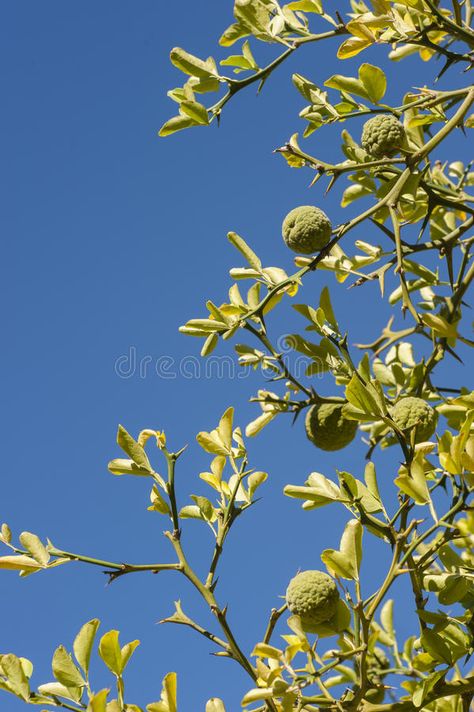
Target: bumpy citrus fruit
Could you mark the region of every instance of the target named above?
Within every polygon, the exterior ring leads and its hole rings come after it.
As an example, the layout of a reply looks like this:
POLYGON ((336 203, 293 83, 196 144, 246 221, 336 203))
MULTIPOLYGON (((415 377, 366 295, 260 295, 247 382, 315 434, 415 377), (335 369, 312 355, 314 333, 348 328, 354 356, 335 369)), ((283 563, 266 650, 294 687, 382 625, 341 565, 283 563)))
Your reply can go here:
POLYGON ((399 152, 403 145, 405 140, 405 131, 403 125, 394 116, 390 115, 379 114, 367 121, 364 125, 362 133, 361 142, 364 149, 367 153, 375 158, 381 158, 385 156, 392 156, 399 152))
POLYGON ((311 407, 307 414, 305 423, 307 436, 316 447, 326 451, 333 451, 341 449, 345 447, 354 439, 357 429, 357 422, 343 417, 342 409, 342 405, 328 403, 324 403, 311 407))
POLYGON ((415 442, 422 442, 430 439, 436 428, 437 418, 437 414, 432 407, 421 398, 413 397, 405 397, 397 402, 391 411, 391 416, 397 426, 403 431, 409 435, 415 427, 415 442))
POLYGON ((316 632, 317 626, 330 620, 335 614, 339 598, 339 592, 333 579, 326 573, 316 570, 309 570, 298 573, 290 582, 286 592, 286 600, 289 610, 294 614, 300 616, 302 628, 307 632, 316 632))
POLYGON ((319 208, 312 206, 300 206, 290 211, 285 218, 282 225, 282 232, 283 238, 288 247, 297 253, 306 254, 310 254, 320 250, 325 247, 331 238, 332 226, 328 216, 319 208))

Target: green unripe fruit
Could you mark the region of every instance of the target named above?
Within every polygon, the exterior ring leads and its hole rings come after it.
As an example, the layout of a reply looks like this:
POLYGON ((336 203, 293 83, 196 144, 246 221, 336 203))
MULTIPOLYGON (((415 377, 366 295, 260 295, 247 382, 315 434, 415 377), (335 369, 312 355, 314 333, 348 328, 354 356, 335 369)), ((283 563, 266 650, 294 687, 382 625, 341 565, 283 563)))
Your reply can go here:
POLYGON ((290 211, 285 218, 282 225, 282 232, 283 238, 287 246, 294 251, 301 254, 310 254, 319 251, 327 245, 330 240, 332 231, 332 225, 327 215, 319 208, 312 206, 300 206, 290 211))
POLYGON ((437 420, 437 414, 432 407, 421 398, 413 397, 405 397, 398 401, 392 409, 390 414, 393 420, 400 430, 401 430, 409 436, 413 428, 416 428, 415 435, 415 443, 429 440, 435 431, 437 420))
POLYGON ((379 114, 367 121, 364 125, 361 140, 362 146, 367 153, 375 158, 389 157, 399 153, 405 142, 406 138, 404 127, 394 116, 379 114))
POLYGON ((333 579, 326 573, 316 570, 308 570, 297 574, 289 583, 286 593, 286 602, 290 612, 300 617, 303 630, 308 633, 317 632, 317 626, 328 621, 335 615, 339 597, 339 592, 333 579))
POLYGON ((343 417, 342 405, 329 403, 323 403, 311 407, 306 416, 305 424, 307 437, 317 447, 326 451, 334 451, 339 450, 347 446, 354 438, 357 431, 357 422, 353 420, 349 420, 343 417))

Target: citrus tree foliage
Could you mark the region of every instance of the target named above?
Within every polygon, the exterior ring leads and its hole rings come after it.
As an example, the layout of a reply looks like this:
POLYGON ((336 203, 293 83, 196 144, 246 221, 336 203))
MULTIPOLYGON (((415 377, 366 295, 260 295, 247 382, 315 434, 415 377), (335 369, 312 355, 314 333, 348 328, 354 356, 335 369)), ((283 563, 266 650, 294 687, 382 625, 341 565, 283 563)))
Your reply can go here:
MULTIPOLYGON (((164 434, 147 428, 134 437, 120 426, 117 441, 123 455, 108 463, 112 474, 140 477, 150 490, 150 510, 169 521, 170 561, 142 565, 111 562, 66 551, 25 531, 18 538, 3 524, 0 538, 7 549, 0 566, 26 576, 77 561, 105 569, 111 579, 139 572, 172 572, 186 577, 215 616, 212 631, 187 615, 178 601, 165 623, 188 626, 212 643, 217 654, 242 667, 249 681, 241 703, 246 711, 330 710, 467 712, 474 696, 474 676, 469 663, 474 647, 474 471, 474 394, 456 380, 440 388, 435 370, 446 358, 453 374, 471 342, 464 313, 473 275, 474 171, 458 155, 445 164, 437 160, 438 149, 455 131, 466 133, 466 151, 472 147, 474 86, 467 83, 474 56, 471 0, 351 0, 343 16, 333 10, 330 0, 297 0, 281 6, 276 0, 235 0, 234 20, 219 39, 226 56, 220 61, 199 58, 178 47, 171 52, 171 62, 184 74, 184 85, 169 92, 178 112, 161 127, 161 135, 218 121, 234 95, 254 83, 260 90, 275 69, 304 44, 327 42, 326 52, 336 48, 342 71, 318 85, 306 74, 294 74, 295 104, 304 100, 302 131, 276 149, 289 166, 311 174, 313 202, 320 202, 320 186, 340 191, 341 208, 362 201, 354 217, 327 216, 318 205, 296 206, 283 225, 283 238, 296 255, 294 273, 264 264, 244 239, 231 231, 228 238, 239 254, 239 264, 231 269, 232 286, 220 305, 207 300, 205 309, 180 328, 183 333, 202 338, 202 357, 208 356, 220 341, 234 340, 241 367, 273 372, 274 392, 262 387, 254 397, 257 417, 241 431, 229 407, 212 432, 199 432, 197 442, 209 455, 209 470, 198 475, 208 488, 208 496, 192 494, 183 507, 177 505, 177 466, 183 451, 169 451, 164 434), (252 651, 243 650, 219 596, 217 569, 231 526, 253 503, 267 476, 248 462, 246 442, 274 419, 289 415, 305 420, 308 437, 318 449, 336 450, 349 445, 357 434, 367 445, 367 460, 348 473, 295 472, 284 494, 302 503, 302 517, 323 506, 339 508, 341 539, 320 555, 319 570, 298 573, 289 584, 285 605, 272 610, 252 651), (381 296, 392 308, 392 317, 372 344, 352 346, 358 335, 348 333, 351 314, 335 315, 328 289, 321 289, 318 303, 298 303, 298 288, 307 281, 317 285, 320 269, 333 273, 335 290, 342 282, 358 289, 377 281, 381 296), (388 80, 381 68, 364 61, 364 50, 374 45, 396 63, 413 54, 426 63, 426 87, 407 87, 394 106, 384 103, 388 80), (302 330, 288 338, 289 346, 309 360, 304 378, 294 375, 267 332, 270 312, 283 300, 291 300, 302 330), (183 533, 188 518, 211 528, 214 542, 207 575, 200 579, 188 559, 183 533), (364 538, 374 536, 383 541, 391 560, 380 587, 372 592, 364 582, 364 538), (340 122, 343 159, 329 164, 313 154, 310 136, 340 122), (396 495, 388 501, 381 496, 372 454, 397 447, 399 467, 383 472, 394 481, 396 495), (394 621, 409 604, 418 624, 406 641, 397 637, 394 621), (409 581, 413 599, 400 606, 390 597, 393 586, 403 576, 409 581), (438 90, 433 80, 454 67, 452 89, 438 90), (358 76, 345 76, 343 59, 360 55, 358 76), (314 387, 314 376, 324 371, 331 396, 322 396, 314 387), (259 43, 270 44, 275 58, 263 67, 259 62, 259 43), (167 476, 157 474, 155 457, 166 461, 167 476), (353 229, 364 224, 366 240, 355 239, 353 229), (352 119, 364 117, 363 133, 352 119)), ((80 712, 140 712, 126 696, 123 673, 139 641, 121 645, 116 630, 97 638, 98 653, 116 684, 98 690, 87 674, 99 624, 95 619, 83 625, 70 651, 60 645, 52 658, 54 681, 31 687, 32 663, 8 653, 0 656, 0 688, 31 704, 80 712)), ((147 705, 148 712, 176 712, 177 678, 171 671, 164 677, 160 700, 147 705)), ((225 701, 210 697, 205 712, 225 712, 225 701)))

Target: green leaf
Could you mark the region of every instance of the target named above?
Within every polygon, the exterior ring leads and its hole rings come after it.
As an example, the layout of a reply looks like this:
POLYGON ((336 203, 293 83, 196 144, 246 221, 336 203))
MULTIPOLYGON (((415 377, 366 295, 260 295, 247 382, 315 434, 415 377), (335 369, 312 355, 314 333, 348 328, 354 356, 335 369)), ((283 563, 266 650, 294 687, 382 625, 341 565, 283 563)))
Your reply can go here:
POLYGON ((340 546, 340 550, 327 549, 320 555, 323 562, 327 567, 329 571, 340 577, 351 580, 358 580, 361 561, 362 559, 362 539, 363 529, 361 523, 356 519, 352 519, 347 524, 341 539, 340 546))
POLYGON ((216 74, 213 60, 211 59, 204 61, 200 59, 180 48, 177 47, 171 50, 170 57, 172 64, 185 73, 189 75, 201 78, 208 78, 211 76, 216 74))
POLYGON ((123 672, 127 665, 131 657, 138 646, 139 646, 140 642, 139 640, 134 640, 124 645, 121 649, 121 671, 123 672))
POLYGON ((234 16, 237 21, 256 36, 263 39, 268 37, 267 29, 270 18, 269 12, 262 2, 258 2, 245 0, 237 0, 234 5, 234 16))
POLYGON ((412 462, 409 472, 404 465, 400 468, 399 475, 394 481, 401 491, 408 495, 419 505, 424 505, 430 503, 430 495, 426 479, 423 462, 424 457, 422 452, 418 452, 412 462))
POLYGON ((28 702, 30 693, 29 690, 29 682, 19 658, 12 654, 8 654, 0 656, 0 668, 7 679, 8 683, 8 687, 12 693, 24 700, 28 702))
POLYGON ((242 45, 242 53, 245 58, 249 63, 253 69, 258 70, 258 65, 255 59, 251 50, 250 44, 247 39, 242 45))
POLYGON ((189 117, 180 115, 171 118, 163 124, 158 133, 159 137, 165 137, 174 133, 191 127, 196 125, 194 121, 189 117))
POLYGON ((203 357, 209 356, 214 350, 218 343, 218 336, 216 333, 212 333, 207 337, 203 346, 201 350, 200 355, 203 357))
POLYGON ((195 505, 184 505, 179 512, 179 517, 183 519, 194 519, 203 520, 204 518, 203 514, 199 506, 195 505))
MULTIPOLYGON (((416 708, 420 708, 428 695, 435 685, 446 673, 445 671, 438 671, 431 674, 420 683, 418 685, 412 695, 412 701, 416 708)), ((454 707, 449 706, 449 709, 454 711, 457 706, 456 702, 454 707)))
POLYGON ((219 81, 216 77, 200 78, 194 78, 189 79, 187 83, 191 86, 193 93, 205 93, 214 92, 218 91, 220 85, 219 81))
POLYGON ((126 454, 141 468, 148 470, 149 473, 154 473, 148 458, 142 446, 138 444, 135 440, 126 430, 122 425, 119 424, 117 436, 117 443, 126 454))
POLYGON ((376 471, 375 466, 373 462, 369 461, 366 465, 364 475, 365 482, 370 493, 374 496, 377 501, 382 502, 378 486, 376 471))
POLYGON ((338 50, 337 55, 338 59, 347 59, 355 56, 368 47, 373 43, 373 39, 352 36, 341 44, 338 50))
POLYGON ((361 80, 337 74, 332 76, 324 82, 325 86, 360 96, 365 99, 369 99, 369 96, 361 80))
POLYGON ((30 571, 28 572, 38 571, 41 567, 36 560, 25 555, 9 555, 0 557, 0 569, 23 571, 30 571))
POLYGON ((91 654, 96 634, 100 624, 99 619, 92 619, 82 626, 73 643, 73 650, 77 661, 87 676, 88 674, 91 654))
POLYGON ((63 646, 59 646, 54 653, 52 663, 52 668, 54 676, 61 684, 68 688, 81 687, 85 685, 85 681, 79 670, 74 663, 71 656, 63 646))
POLYGON ((267 472, 258 471, 253 473, 249 476, 247 481, 248 485, 248 496, 251 501, 254 494, 258 487, 259 487, 267 480, 268 476, 267 472))
POLYGON ((118 476, 123 475, 129 475, 144 476, 148 477, 152 474, 149 469, 140 467, 132 460, 120 458, 112 459, 108 464, 108 468, 111 473, 118 476))
POLYGON ((332 502, 347 500, 342 494, 339 487, 335 483, 328 479, 322 473, 313 472, 310 475, 305 486, 301 486, 287 485, 284 489, 284 494, 287 496, 306 500, 305 504, 311 505, 304 508, 315 508, 320 507, 332 502))
POLYGON ((231 46, 240 39, 249 35, 249 30, 245 27, 239 22, 238 22, 231 25, 226 29, 222 35, 219 40, 219 45, 226 47, 231 46))
POLYGON ((41 541, 38 536, 29 532, 22 532, 19 537, 20 542, 32 557, 34 559, 42 566, 46 566, 50 559, 50 555, 46 548, 41 541))
POLYGON ((388 599, 385 603, 382 608, 380 614, 380 620, 384 630, 390 637, 393 641, 395 638, 395 634, 393 618, 393 611, 394 603, 392 599, 388 599))
POLYGON ((253 702, 263 700, 272 699, 274 696, 273 687, 261 687, 259 688, 254 688, 246 693, 242 699, 241 704, 243 707, 253 702))
POLYGON ((148 509, 148 511, 154 511, 158 512, 162 514, 170 514, 170 508, 168 504, 161 494, 157 486, 154 484, 151 491, 150 496, 151 505, 148 509))
POLYGON ((372 194, 372 191, 367 187, 361 184, 354 184, 346 188, 342 196, 341 203, 341 207, 346 207, 354 201, 356 200, 372 194))
POLYGON ((283 657, 283 651, 271 645, 263 643, 258 643, 254 648, 251 654, 252 657, 261 657, 279 660, 283 657))
POLYGON ((264 412, 254 420, 247 425, 245 429, 245 435, 248 437, 254 437, 268 424, 276 417, 276 412, 264 412))
POLYGON ((314 13, 319 14, 323 14, 324 12, 321 0, 298 0, 289 3, 286 7, 292 10, 297 11, 314 13))
POLYGON ((313 329, 325 336, 322 330, 326 319, 325 314, 322 308, 315 309, 305 304, 292 304, 293 308, 299 313, 310 321, 317 328, 313 329))
POLYGON ((441 605, 451 605, 462 600, 469 591, 470 589, 470 584, 464 575, 452 575, 447 578, 446 584, 442 591, 439 592, 438 599, 441 605))
POLYGON ((367 414, 376 417, 378 417, 383 413, 378 402, 378 395, 371 384, 364 385, 357 374, 355 372, 352 376, 350 381, 346 388, 345 393, 346 397, 350 404, 367 414))
POLYGON ((382 99, 386 92, 387 84, 385 73, 378 67, 364 62, 359 69, 359 78, 362 83, 369 98, 373 103, 377 104, 382 99))
MULTIPOLYGON (((196 505, 199 509, 202 518, 208 521, 212 521, 214 518, 214 509, 212 504, 209 499, 203 496, 191 495, 191 498, 195 501, 196 505)), ((179 516, 183 516, 182 511, 181 511, 179 516)))
POLYGON ((241 237, 234 232, 229 232, 228 237, 229 241, 238 249, 248 262, 251 267, 259 273, 260 273, 262 268, 262 264, 259 258, 241 237))
POLYGON ((324 287, 322 291, 320 296, 319 307, 323 310, 326 320, 335 330, 339 332, 339 328, 334 312, 331 301, 328 287, 324 287))
POLYGON ((112 630, 103 635, 99 644, 99 655, 111 672, 120 677, 122 670, 122 658, 121 649, 119 643, 119 632, 116 630, 112 630))
POLYGON ((421 642, 423 647, 434 659, 451 665, 453 661, 449 647, 438 634, 431 629, 425 628, 421 635, 421 642))
POLYGON ((341 490, 343 493, 345 488, 349 493, 353 501, 357 500, 363 511, 370 513, 374 513, 382 511, 382 508, 379 499, 373 496, 367 487, 350 473, 342 471, 337 471, 341 482, 341 490))
POLYGON ((207 452, 217 455, 222 455, 226 456, 230 454, 230 451, 222 440, 217 430, 214 430, 210 432, 201 432, 197 434, 196 439, 200 446, 207 452))
POLYGON ((123 708, 121 704, 120 705, 118 701, 119 700, 115 699, 107 703, 106 708, 106 712, 123 712, 123 708))
POLYGON ((209 119, 208 112, 205 106, 198 102, 194 101, 183 101, 180 105, 180 109, 185 115, 193 120, 195 124, 204 125, 209 125, 209 119))
POLYGON ((252 69, 252 64, 248 60, 248 59, 243 56, 239 55, 231 55, 225 59, 220 61, 221 66, 232 66, 237 67, 242 70, 248 70, 252 69))
POLYGON ((211 698, 206 702, 205 712, 226 712, 226 710, 223 701, 219 698, 211 698))
POLYGON ((175 672, 169 672, 163 680, 162 697, 163 701, 167 704, 168 712, 177 712, 177 676, 175 672))
POLYGON ((12 537, 12 533, 10 528, 7 523, 3 523, 1 526, 0 532, 0 540, 7 544, 11 543, 12 537))
POLYGON ((106 712, 106 702, 109 691, 108 689, 103 689, 97 693, 90 699, 88 709, 87 707, 87 712, 106 712))
POLYGON ((58 682, 52 682, 38 686, 38 692, 42 695, 58 697, 62 697, 74 701, 79 702, 82 696, 82 687, 74 688, 68 688, 58 682))
POLYGON ((217 430, 220 438, 228 452, 230 452, 232 447, 232 434, 233 424, 234 408, 230 406, 225 412, 220 420, 217 430))
POLYGON ((209 319, 203 318, 201 319, 191 319, 186 323, 186 327, 197 330, 201 332, 206 334, 226 330, 228 325, 215 319, 209 319))
POLYGON ((421 317, 423 322, 437 334, 444 337, 456 339, 457 335, 457 330, 456 323, 451 323, 439 315, 431 314, 423 314, 421 317))

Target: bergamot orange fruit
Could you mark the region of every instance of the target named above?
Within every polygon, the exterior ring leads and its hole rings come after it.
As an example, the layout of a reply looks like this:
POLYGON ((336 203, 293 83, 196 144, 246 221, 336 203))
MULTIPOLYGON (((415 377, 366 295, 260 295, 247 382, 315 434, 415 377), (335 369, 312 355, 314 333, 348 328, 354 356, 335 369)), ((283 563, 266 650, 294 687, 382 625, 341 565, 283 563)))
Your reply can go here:
POLYGON ((395 404, 390 413, 393 420, 400 430, 410 436, 413 429, 415 429, 415 443, 429 440, 435 431, 437 420, 437 413, 431 406, 422 399, 417 397, 404 397, 395 404))
POLYGON ((375 158, 391 157, 397 153, 399 153, 405 142, 406 137, 404 127, 397 118, 391 115, 379 114, 370 119, 364 124, 361 139, 362 146, 367 153, 375 158))
POLYGON ((299 206, 290 211, 285 218, 282 225, 282 232, 283 238, 287 246, 294 251, 301 254, 310 254, 319 251, 327 245, 331 237, 332 229, 331 222, 326 214, 319 208, 312 206, 299 206))
POLYGON ((345 447, 354 439, 357 429, 357 422, 353 420, 349 420, 343 417, 342 405, 330 403, 323 403, 311 407, 306 416, 305 424, 307 436, 316 447, 326 451, 333 451, 341 449, 345 447))
POLYGON ((290 581, 286 593, 286 602, 290 612, 300 617, 303 630, 308 633, 317 632, 317 626, 330 620, 335 615, 339 597, 339 593, 334 580, 327 574, 318 570, 308 570, 299 573, 290 581))

